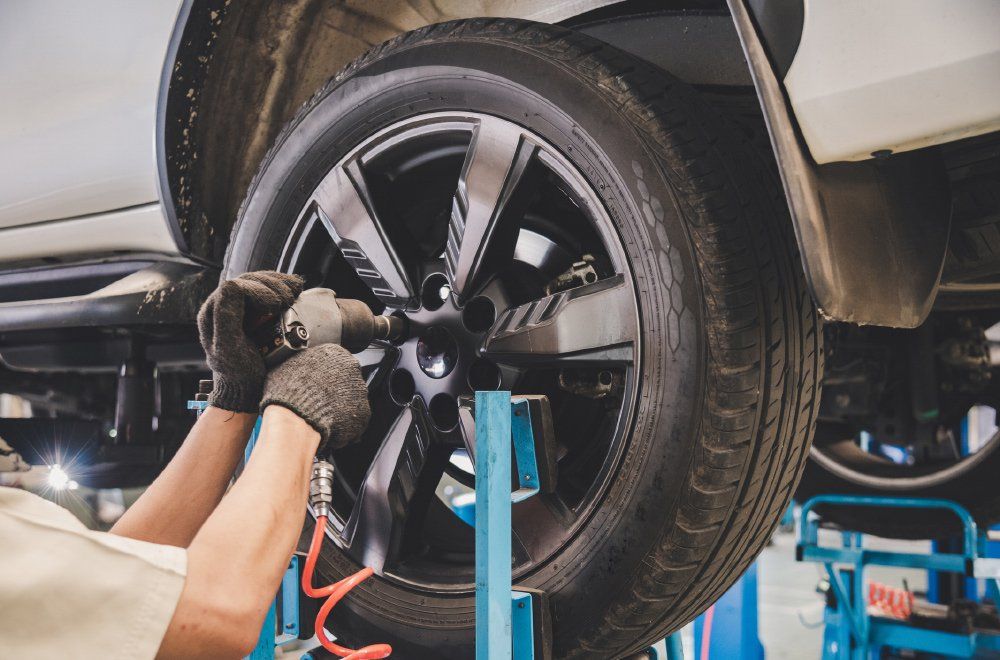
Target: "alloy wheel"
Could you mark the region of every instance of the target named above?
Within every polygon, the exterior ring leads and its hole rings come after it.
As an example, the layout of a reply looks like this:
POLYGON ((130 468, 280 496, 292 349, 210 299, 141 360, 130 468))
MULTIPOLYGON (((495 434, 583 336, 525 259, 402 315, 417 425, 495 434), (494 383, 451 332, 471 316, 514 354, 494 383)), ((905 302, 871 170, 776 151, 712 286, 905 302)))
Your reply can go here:
POLYGON ((559 475, 556 488, 513 507, 515 576, 528 573, 577 534, 610 478, 627 437, 640 362, 638 309, 631 272, 618 234, 599 197, 568 157, 525 128, 490 115, 463 112, 424 114, 395 123, 358 144, 325 175, 295 221, 277 267, 306 276, 308 286, 332 286, 339 295, 363 299, 376 311, 405 317, 409 330, 405 342, 373 344, 358 356, 369 387, 374 419, 361 443, 333 454, 338 480, 328 534, 341 549, 385 578, 430 590, 471 590, 473 531, 451 511, 442 497, 446 485, 472 486, 471 461, 475 451, 474 413, 468 402, 475 389, 503 389, 551 397, 559 475))

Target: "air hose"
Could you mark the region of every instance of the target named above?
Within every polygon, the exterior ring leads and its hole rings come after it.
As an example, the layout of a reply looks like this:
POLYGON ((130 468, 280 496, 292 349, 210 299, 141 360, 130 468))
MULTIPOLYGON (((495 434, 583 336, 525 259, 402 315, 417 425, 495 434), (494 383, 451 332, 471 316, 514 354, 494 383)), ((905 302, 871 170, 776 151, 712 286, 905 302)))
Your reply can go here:
POLYGON ((318 611, 315 622, 315 633, 322 646, 328 651, 347 660, 376 660, 388 657, 393 652, 389 644, 376 644, 367 646, 358 650, 354 650, 338 645, 328 637, 325 628, 325 622, 331 611, 348 592, 373 574, 373 569, 367 567, 348 577, 333 584, 319 588, 311 586, 316 563, 321 551, 327 525, 330 504, 332 500, 333 467, 328 461, 318 460, 314 463, 310 485, 310 502, 317 516, 315 528, 302 575, 301 585, 304 593, 313 598, 327 598, 318 611))

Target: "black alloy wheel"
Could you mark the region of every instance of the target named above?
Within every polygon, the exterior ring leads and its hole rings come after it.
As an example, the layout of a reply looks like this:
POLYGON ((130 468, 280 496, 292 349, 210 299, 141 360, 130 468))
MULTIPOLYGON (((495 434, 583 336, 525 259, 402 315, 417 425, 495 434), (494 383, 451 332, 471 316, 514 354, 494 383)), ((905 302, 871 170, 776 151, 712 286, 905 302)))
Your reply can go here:
POLYGON ((333 284, 340 295, 361 296, 380 312, 404 317, 409 335, 403 342, 373 345, 359 356, 376 413, 359 447, 332 456, 341 486, 334 503, 331 537, 359 563, 372 566, 379 575, 405 584, 470 591, 473 587, 472 537, 468 526, 448 511, 435 493, 445 472, 461 483, 472 485, 467 458, 474 453, 474 417, 459 404, 476 390, 504 389, 549 396, 561 434, 558 445, 561 473, 557 489, 514 508, 515 576, 533 569, 576 532, 619 451, 635 394, 634 365, 637 359, 637 306, 628 264, 608 214, 579 171, 535 133, 501 118, 469 112, 423 113, 389 125, 354 148, 332 168, 300 211, 278 262, 278 270, 303 274, 310 284, 333 284), (330 255, 338 253, 357 279, 329 281, 330 255), (407 230, 387 228, 381 217, 401 218, 407 230))

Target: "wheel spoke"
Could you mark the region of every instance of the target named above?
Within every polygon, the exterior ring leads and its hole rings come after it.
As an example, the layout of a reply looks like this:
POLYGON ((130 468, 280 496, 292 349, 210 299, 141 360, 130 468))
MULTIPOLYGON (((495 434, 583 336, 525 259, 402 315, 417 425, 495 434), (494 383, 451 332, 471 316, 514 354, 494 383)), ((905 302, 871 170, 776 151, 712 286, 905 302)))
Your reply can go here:
POLYGON ((414 291, 408 275, 375 211, 363 173, 355 160, 341 167, 335 167, 317 187, 314 198, 317 205, 319 218, 346 260, 379 299, 388 306, 398 308, 409 308, 415 301, 414 291))
POLYGON ((374 384, 386 376, 391 365, 395 363, 399 352, 397 348, 391 345, 380 342, 376 342, 355 356, 361 367, 362 375, 370 389, 378 385, 374 384))
POLYGON ((515 232, 499 230, 502 224, 506 230, 526 208, 533 192, 532 177, 525 176, 532 162, 537 146, 526 139, 521 129, 507 122, 484 117, 475 129, 463 166, 453 201, 445 254, 446 270, 452 288, 460 302, 471 296, 482 282, 485 262, 490 251, 494 249, 513 253, 515 232))
POLYGON ((556 494, 540 493, 514 505, 512 512, 512 532, 529 558, 536 560, 554 551, 558 546, 558 535, 552 534, 553 530, 569 530, 576 520, 576 515, 556 494))
POLYGON ((421 493, 427 490, 426 483, 433 479, 435 483, 429 488, 432 494, 436 482, 428 468, 432 462, 430 448, 430 434, 419 413, 412 405, 403 409, 388 433, 373 461, 360 488, 357 501, 344 529, 344 539, 355 558, 381 574, 385 568, 398 558, 406 529, 411 523, 410 515, 420 515, 416 508, 427 503, 421 493))
POLYGON ((474 467, 475 463, 476 436, 475 429, 475 419, 470 407, 464 406, 459 407, 459 423, 456 432, 460 434, 462 443, 468 453, 471 462, 474 467))
POLYGON ((529 365, 572 361, 576 363, 632 363, 637 330, 637 323, 631 289, 622 275, 616 276, 567 290, 509 309, 500 316, 488 335, 484 345, 484 354, 495 362, 508 365, 529 365))

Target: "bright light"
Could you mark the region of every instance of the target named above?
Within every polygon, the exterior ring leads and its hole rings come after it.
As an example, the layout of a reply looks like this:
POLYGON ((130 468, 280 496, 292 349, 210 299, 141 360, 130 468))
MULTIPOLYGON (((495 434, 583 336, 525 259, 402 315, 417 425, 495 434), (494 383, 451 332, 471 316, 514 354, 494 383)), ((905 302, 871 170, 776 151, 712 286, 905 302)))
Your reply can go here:
POLYGON ((47 480, 49 487, 57 491, 70 490, 74 490, 78 488, 78 483, 70 478, 68 473, 57 463, 50 466, 47 480))

